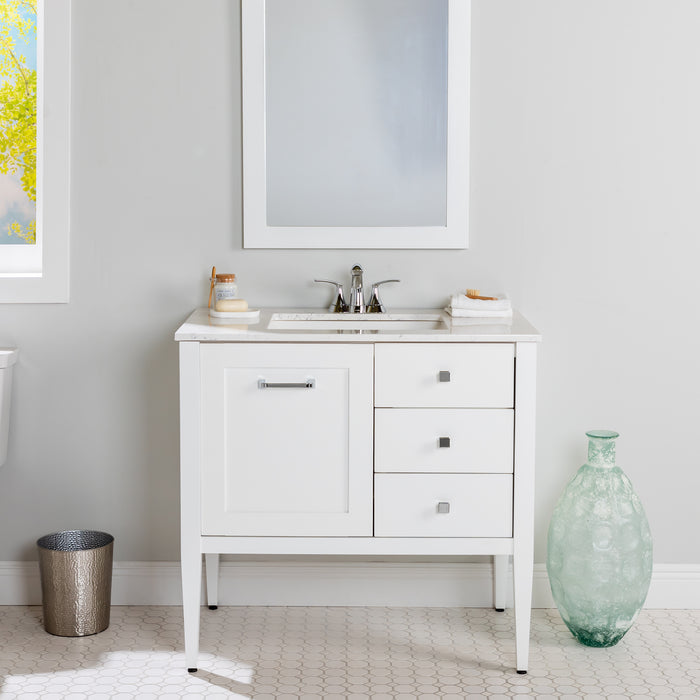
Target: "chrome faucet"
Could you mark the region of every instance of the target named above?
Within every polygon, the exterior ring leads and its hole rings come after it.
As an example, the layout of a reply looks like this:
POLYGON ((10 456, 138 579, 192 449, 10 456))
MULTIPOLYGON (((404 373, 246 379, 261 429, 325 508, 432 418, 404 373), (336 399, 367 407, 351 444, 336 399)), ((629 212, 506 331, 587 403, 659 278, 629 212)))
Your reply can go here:
POLYGON ((349 302, 345 301, 344 291, 342 283, 330 280, 320 279, 314 279, 315 282, 329 283, 335 286, 335 298, 329 309, 335 313, 384 313, 386 310, 379 297, 379 286, 389 282, 401 282, 397 278, 373 283, 372 288, 370 302, 365 304, 363 284, 363 269, 358 265, 354 265, 351 271, 352 278, 349 302))
POLYGON ((364 313, 365 309, 363 285, 363 270, 359 265, 355 265, 351 271, 352 279, 350 296, 349 309, 350 313, 364 313))

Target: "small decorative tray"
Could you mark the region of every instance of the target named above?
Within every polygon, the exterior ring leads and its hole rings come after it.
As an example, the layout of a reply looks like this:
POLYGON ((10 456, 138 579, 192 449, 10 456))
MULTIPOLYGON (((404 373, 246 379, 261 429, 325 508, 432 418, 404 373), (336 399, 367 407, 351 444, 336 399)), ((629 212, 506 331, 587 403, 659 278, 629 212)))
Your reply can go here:
POLYGON ((217 311, 213 309, 209 309, 209 316, 213 318, 239 321, 249 323, 253 323, 259 321, 260 309, 250 309, 246 311, 233 311, 229 312, 217 311))

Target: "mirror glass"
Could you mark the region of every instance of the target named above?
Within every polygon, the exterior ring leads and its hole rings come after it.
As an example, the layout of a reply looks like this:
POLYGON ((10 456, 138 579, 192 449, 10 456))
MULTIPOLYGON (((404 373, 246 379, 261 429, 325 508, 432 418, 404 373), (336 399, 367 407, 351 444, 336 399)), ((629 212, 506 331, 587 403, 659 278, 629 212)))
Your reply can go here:
POLYGON ((267 223, 274 226, 347 226, 444 225, 446 220, 447 86, 447 0, 267 0, 265 22, 266 52, 265 56, 267 223))
POLYGON ((468 32, 468 0, 243 0, 244 243, 246 247, 384 248, 466 248, 468 187, 468 32))

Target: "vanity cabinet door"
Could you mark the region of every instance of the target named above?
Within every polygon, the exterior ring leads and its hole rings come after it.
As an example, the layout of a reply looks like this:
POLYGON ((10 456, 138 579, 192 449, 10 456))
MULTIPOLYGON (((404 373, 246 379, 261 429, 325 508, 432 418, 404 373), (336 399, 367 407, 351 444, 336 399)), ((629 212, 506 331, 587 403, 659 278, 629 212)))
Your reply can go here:
POLYGON ((241 344, 202 344, 201 348, 202 400, 202 534, 209 535, 275 536, 372 536, 373 349, 371 345, 241 344))

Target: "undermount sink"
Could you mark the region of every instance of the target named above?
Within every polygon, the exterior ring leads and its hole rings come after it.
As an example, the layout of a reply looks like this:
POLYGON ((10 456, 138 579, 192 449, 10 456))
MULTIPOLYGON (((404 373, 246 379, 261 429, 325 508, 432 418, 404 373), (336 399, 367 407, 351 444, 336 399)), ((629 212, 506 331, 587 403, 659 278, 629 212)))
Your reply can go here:
POLYGON ((422 331, 446 329, 443 315, 438 311, 422 313, 418 312, 402 313, 371 313, 367 314, 319 312, 301 313, 273 313, 267 326, 269 330, 305 330, 350 331, 422 331))

